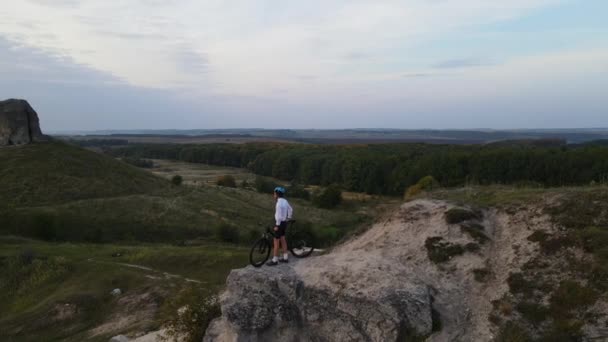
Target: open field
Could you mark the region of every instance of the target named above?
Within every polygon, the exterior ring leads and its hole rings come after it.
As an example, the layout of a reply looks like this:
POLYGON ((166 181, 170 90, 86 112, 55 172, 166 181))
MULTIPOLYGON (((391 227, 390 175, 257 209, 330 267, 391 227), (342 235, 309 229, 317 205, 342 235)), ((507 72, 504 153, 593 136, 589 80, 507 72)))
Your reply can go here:
POLYGON ((148 170, 157 175, 169 179, 175 175, 182 176, 185 184, 194 185, 215 185, 218 177, 228 175, 233 176, 239 185, 244 180, 251 184, 255 179, 256 175, 244 169, 207 165, 208 164, 191 163, 176 161, 156 159, 152 159, 154 167, 148 170))

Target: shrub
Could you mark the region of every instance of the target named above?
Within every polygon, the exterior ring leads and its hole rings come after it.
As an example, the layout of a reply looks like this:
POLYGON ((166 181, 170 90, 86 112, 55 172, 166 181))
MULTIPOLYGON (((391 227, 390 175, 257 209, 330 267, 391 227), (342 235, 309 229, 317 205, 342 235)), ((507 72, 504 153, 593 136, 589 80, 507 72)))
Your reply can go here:
POLYGON ((311 222, 302 220, 296 222, 294 228, 288 228, 286 233, 287 235, 287 240, 288 244, 291 242, 301 239, 309 243, 313 246, 320 246, 325 242, 320 239, 318 235, 315 231, 311 222))
POLYGON ((336 185, 330 185, 321 192, 313 197, 313 204, 320 208, 331 209, 335 207, 342 202, 342 193, 340 188, 336 185))
POLYGON ((547 319, 549 315, 549 309, 545 306, 539 304, 535 302, 528 301, 524 301, 516 304, 516 310, 521 313, 524 318, 528 321, 533 323, 537 325, 541 323, 547 319))
POLYGON ((203 338, 206 330, 213 319, 221 316, 221 312, 219 302, 217 296, 204 290, 196 288, 188 288, 180 293, 178 296, 173 296, 171 300, 165 304, 163 308, 164 314, 169 319, 163 323, 166 329, 165 334, 159 340, 167 341, 200 342, 203 338))
POLYGON ((288 198, 289 197, 296 198, 301 198, 307 200, 311 199, 310 198, 310 194, 304 187, 300 185, 294 184, 286 189, 288 198))
POLYGON ((547 240, 547 239, 550 235, 547 233, 541 230, 536 230, 538 231, 533 232, 527 239, 532 242, 543 242, 547 240))
POLYGON ((240 187, 244 189, 248 189, 250 186, 250 184, 246 181, 248 180, 243 180, 240 185, 240 187))
POLYGON ((479 243, 482 244, 489 240, 489 238, 485 235, 483 226, 479 224, 465 224, 461 225, 461 231, 468 234, 468 235, 479 243))
POLYGON ((488 280, 490 273, 490 271, 486 268, 479 268, 477 269, 473 269, 474 279, 479 282, 485 282, 488 280))
POLYGON ((219 186, 227 187, 236 188, 236 182, 233 176, 229 175, 224 175, 217 178, 216 183, 219 186))
POLYGON ((174 185, 178 186, 182 184, 183 180, 182 176, 178 175, 174 175, 171 180, 171 181, 174 185))
POLYGON ((534 285, 524 277, 522 273, 511 273, 508 278, 507 281, 511 293, 515 294, 522 293, 526 295, 531 295, 534 289, 534 285))
POLYGON ((322 227, 316 230, 319 242, 319 247, 332 245, 339 241, 344 235, 343 231, 335 227, 330 226, 328 227, 322 227))
POLYGON ((504 324, 501 328, 495 341, 498 342, 527 342, 532 341, 532 339, 527 332, 523 327, 513 322, 508 321, 505 325, 504 324))
POLYGON ((481 247, 480 248, 479 244, 471 242, 472 243, 467 243, 464 247, 464 249, 468 252, 474 253, 479 251, 481 247))
POLYGON ((34 236, 42 240, 49 241, 55 240, 57 237, 57 220, 55 216, 50 214, 44 213, 38 213, 33 218, 32 226, 34 230, 34 236))
POLYGON ((405 194, 405 199, 408 199, 416 196, 422 193, 422 188, 417 184, 416 184, 409 187, 408 188, 405 194))
POLYGON ((598 293, 589 287, 583 286, 574 281, 566 280, 561 282, 559 287, 552 295, 550 299, 550 306, 553 315, 562 318, 575 318, 577 311, 585 308, 595 303, 598 297, 598 293))
POLYGON ((427 254, 430 260, 435 263, 442 263, 450 260, 454 256, 460 255, 464 254, 465 250, 461 245, 448 243, 449 242, 442 242, 443 238, 435 236, 437 237, 428 237, 425 242, 425 246, 427 250, 427 254))
POLYGON ((219 239, 224 242, 233 243, 238 243, 240 239, 240 235, 238 229, 234 226, 229 224, 223 223, 218 226, 217 230, 217 234, 219 239))
POLYGON ((462 208, 453 208, 445 212, 445 219, 448 224, 456 224, 467 220, 478 219, 480 218, 480 215, 474 211, 462 208))
POLYGON ((256 190, 261 193, 272 193, 277 185, 276 183, 271 180, 268 179, 263 177, 257 176, 255 179, 255 184, 254 182, 255 188, 256 190))
POLYGON ((422 178, 415 184, 409 187, 408 188, 404 196, 406 199, 411 198, 423 192, 424 191, 428 191, 439 188, 439 183, 434 177, 429 175, 422 178))
POLYGON ((419 185, 422 191, 423 190, 427 191, 439 188, 439 182, 432 176, 428 175, 420 179, 417 183, 418 187, 419 185))

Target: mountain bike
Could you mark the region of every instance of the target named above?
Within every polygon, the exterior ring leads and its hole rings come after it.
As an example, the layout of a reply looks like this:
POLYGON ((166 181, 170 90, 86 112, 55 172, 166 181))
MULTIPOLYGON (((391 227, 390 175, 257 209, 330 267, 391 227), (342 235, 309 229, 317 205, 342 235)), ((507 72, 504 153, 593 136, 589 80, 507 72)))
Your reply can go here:
MULTIPOLYGON (((288 221, 288 226, 286 230, 286 237, 289 250, 294 257, 301 258, 311 255, 314 249, 312 246, 312 236, 302 231, 298 231, 298 229, 294 227, 295 220, 288 221)), ((273 244, 274 234, 272 228, 268 227, 262 237, 255 242, 252 247, 250 253, 250 263, 255 267, 260 267, 267 261, 273 248, 273 244)))

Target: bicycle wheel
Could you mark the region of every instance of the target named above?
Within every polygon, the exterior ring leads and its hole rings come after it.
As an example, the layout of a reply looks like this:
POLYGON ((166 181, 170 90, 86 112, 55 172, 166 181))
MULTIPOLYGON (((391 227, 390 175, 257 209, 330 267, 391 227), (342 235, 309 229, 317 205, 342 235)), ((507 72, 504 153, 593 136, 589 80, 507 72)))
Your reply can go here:
POLYGON ((308 257, 313 252, 314 248, 312 246, 311 239, 304 236, 300 235, 291 240, 288 241, 289 245, 289 250, 291 251, 292 255, 298 258, 308 257))
POLYGON ((271 246, 268 240, 263 237, 255 242, 251 249, 250 254, 250 263, 255 267, 259 267, 263 265, 268 259, 271 251, 271 246))

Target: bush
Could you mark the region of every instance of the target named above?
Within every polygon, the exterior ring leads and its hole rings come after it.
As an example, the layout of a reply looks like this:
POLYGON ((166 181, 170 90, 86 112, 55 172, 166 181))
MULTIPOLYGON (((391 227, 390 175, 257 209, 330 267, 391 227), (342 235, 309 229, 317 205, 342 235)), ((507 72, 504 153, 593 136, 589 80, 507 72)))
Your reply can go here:
POLYGON ((316 230, 319 242, 318 247, 323 247, 332 245, 339 241, 344 235, 344 231, 339 229, 335 227, 329 226, 331 227, 322 227, 316 230))
POLYGON ((561 282, 559 287, 552 295, 550 299, 550 305, 552 314, 561 318, 574 318, 578 316, 579 310, 583 310, 595 303, 598 298, 598 293, 594 290, 592 288, 580 285, 576 282, 570 280, 566 280, 561 282))
POLYGON ((286 233, 287 237, 287 242, 294 241, 302 239, 309 243, 314 247, 320 246, 324 241, 322 241, 317 233, 313 228, 312 222, 301 220, 296 222, 294 228, 288 228, 286 233))
POLYGON ((406 192, 404 198, 408 199, 418 195, 424 191, 428 191, 439 188, 439 182, 429 175, 422 178, 415 184, 409 187, 406 192))
POLYGON ((450 260, 454 256, 460 255, 464 254, 465 250, 461 245, 448 243, 449 242, 442 242, 443 238, 435 236, 437 237, 428 237, 425 242, 425 246, 427 250, 427 254, 430 260, 435 263, 442 263, 450 260))
POLYGON ((440 187, 439 183, 434 177, 429 175, 422 178, 417 182, 417 185, 423 190, 428 191, 439 188, 440 187))
POLYGON ((489 240, 489 238, 485 235, 484 228, 482 225, 476 224, 464 224, 460 226, 463 233, 467 233, 468 235, 479 243, 482 244, 489 240))
POLYGON ((456 224, 468 220, 481 218, 479 214, 467 209, 461 208, 453 208, 445 212, 445 219, 448 224, 456 224))
POLYGON ((310 198, 310 194, 304 187, 300 185, 294 184, 286 189, 286 194, 288 197, 295 198, 301 198, 307 200, 311 199, 310 198))
POLYGON ((217 178, 216 183, 219 186, 227 187, 236 188, 236 182, 233 176, 229 175, 224 175, 217 178))
POLYGON ((56 217, 50 214, 44 213, 40 213, 35 215, 32 219, 33 219, 32 226, 34 230, 34 236, 42 240, 48 241, 52 241, 57 239, 57 221, 56 217))
POLYGON ((174 175, 171 180, 171 181, 174 185, 178 186, 182 184, 183 180, 182 176, 178 175, 174 175))
POLYGON ((240 239, 239 231, 238 231, 237 227, 224 223, 217 227, 217 234, 219 239, 224 242, 233 243, 238 243, 240 239))
POLYGON ((266 178, 258 176, 255 180, 255 188, 258 192, 263 193, 273 193, 275 187, 278 186, 275 182, 266 178))
POLYGON ((313 204, 320 208, 331 209, 335 207, 342 202, 342 193, 340 189, 337 185, 330 185, 324 190, 318 194, 313 197, 313 204))
POLYGON ((475 280, 479 282, 485 282, 489 279, 490 273, 490 271, 486 268, 476 268, 478 269, 473 269, 472 271, 474 275, 475 280))
POLYGON ((405 199, 408 199, 416 196, 422 193, 422 188, 417 184, 416 184, 409 187, 408 188, 405 194, 405 199))
POLYGON ((195 288, 188 288, 180 293, 178 296, 174 296, 172 300, 165 304, 163 309, 165 317, 169 317, 167 321, 163 322, 166 329, 165 333, 159 340, 167 341, 200 342, 203 338, 206 330, 213 319, 221 316, 221 312, 219 302, 217 296, 201 289, 195 288))
POLYGON ((530 301, 524 301, 516 304, 516 310, 519 311, 526 320, 533 323, 537 325, 541 323, 547 319, 549 314, 549 310, 546 306, 530 301))
POLYGON ((500 330, 496 339, 496 342, 527 342, 532 341, 532 339, 527 332, 523 327, 513 322, 508 322, 503 326, 502 326, 500 330))

